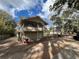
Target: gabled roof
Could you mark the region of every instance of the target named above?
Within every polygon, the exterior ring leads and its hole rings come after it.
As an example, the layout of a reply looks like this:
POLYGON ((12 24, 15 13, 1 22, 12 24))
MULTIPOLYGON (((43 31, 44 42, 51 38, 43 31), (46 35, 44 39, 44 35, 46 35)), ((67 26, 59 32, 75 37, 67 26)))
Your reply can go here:
POLYGON ((32 17, 27 19, 21 19, 25 21, 24 22, 28 21, 33 22, 40 23, 46 25, 48 24, 41 18, 38 16, 34 16, 36 17, 32 17))
POLYGON ((41 17, 37 16, 29 18, 28 17, 28 21, 33 21, 39 23, 40 22, 45 24, 43 25, 47 25, 47 24, 41 17))

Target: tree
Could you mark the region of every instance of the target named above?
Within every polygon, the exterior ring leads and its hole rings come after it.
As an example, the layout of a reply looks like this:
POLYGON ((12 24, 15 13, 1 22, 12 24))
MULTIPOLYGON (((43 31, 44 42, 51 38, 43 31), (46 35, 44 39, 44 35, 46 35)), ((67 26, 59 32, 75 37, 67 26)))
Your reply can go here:
POLYGON ((14 30, 15 22, 12 17, 13 16, 10 16, 7 12, 0 10, 0 34, 9 34, 14 33, 14 30))
POLYGON ((62 9, 66 2, 68 6, 68 8, 79 10, 79 0, 56 0, 53 6, 50 5, 49 9, 50 8, 49 10, 51 11, 54 10, 58 10, 58 15, 60 13, 62 9))
POLYGON ((60 17, 54 16, 52 16, 51 19, 53 22, 53 26, 57 27, 56 28, 56 30, 60 31, 62 35, 62 29, 63 21, 60 17))
MULTIPOLYGON (((60 18, 60 20, 56 22, 59 22, 61 24, 62 21, 62 30, 67 33, 74 32, 74 31, 78 31, 79 27, 79 18, 78 11, 75 9, 74 9, 70 8, 72 9, 67 9, 63 11, 62 15, 58 18, 60 18), (74 13, 75 13, 75 14, 74 15, 74 13)), ((55 15, 50 18, 53 19, 54 19, 53 22, 55 21, 55 18, 59 15, 55 15)))

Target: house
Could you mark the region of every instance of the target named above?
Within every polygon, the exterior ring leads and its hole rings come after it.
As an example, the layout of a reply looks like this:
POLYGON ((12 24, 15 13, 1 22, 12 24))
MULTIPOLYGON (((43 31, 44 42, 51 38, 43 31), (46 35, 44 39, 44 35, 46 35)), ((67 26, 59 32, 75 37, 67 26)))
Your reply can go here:
POLYGON ((44 36, 43 33, 45 29, 45 27, 47 24, 43 19, 38 16, 34 16, 36 17, 32 17, 27 19, 21 19, 20 22, 21 25, 24 25, 24 31, 25 35, 31 39, 36 41, 43 37, 44 36))

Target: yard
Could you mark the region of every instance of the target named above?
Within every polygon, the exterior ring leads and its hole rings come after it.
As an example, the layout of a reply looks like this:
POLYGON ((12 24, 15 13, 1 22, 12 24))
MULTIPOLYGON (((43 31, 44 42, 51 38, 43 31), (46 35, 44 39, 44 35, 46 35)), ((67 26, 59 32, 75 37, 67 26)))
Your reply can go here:
POLYGON ((17 42, 17 41, 16 37, 14 37, 4 40, 0 42, 0 59, 78 59, 79 55, 79 47, 78 49, 79 45, 78 44, 79 42, 72 39, 72 36, 66 36, 58 38, 51 36, 53 37, 45 37, 40 40, 40 41, 32 43, 33 44, 27 45, 19 45, 17 42))

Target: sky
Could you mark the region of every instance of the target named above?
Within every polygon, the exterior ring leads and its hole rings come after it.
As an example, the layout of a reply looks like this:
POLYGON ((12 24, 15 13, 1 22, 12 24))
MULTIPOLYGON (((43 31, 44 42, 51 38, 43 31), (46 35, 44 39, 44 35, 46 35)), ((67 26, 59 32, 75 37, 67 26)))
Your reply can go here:
POLYGON ((52 23, 49 19, 52 14, 54 14, 54 12, 50 12, 49 10, 49 6, 54 4, 55 0, 0 0, 0 9, 5 11, 9 13, 11 15, 12 15, 13 18, 17 21, 21 20, 20 19, 20 16, 25 16, 26 18, 35 16, 39 16, 45 20, 48 24, 49 28, 52 24, 52 23))

